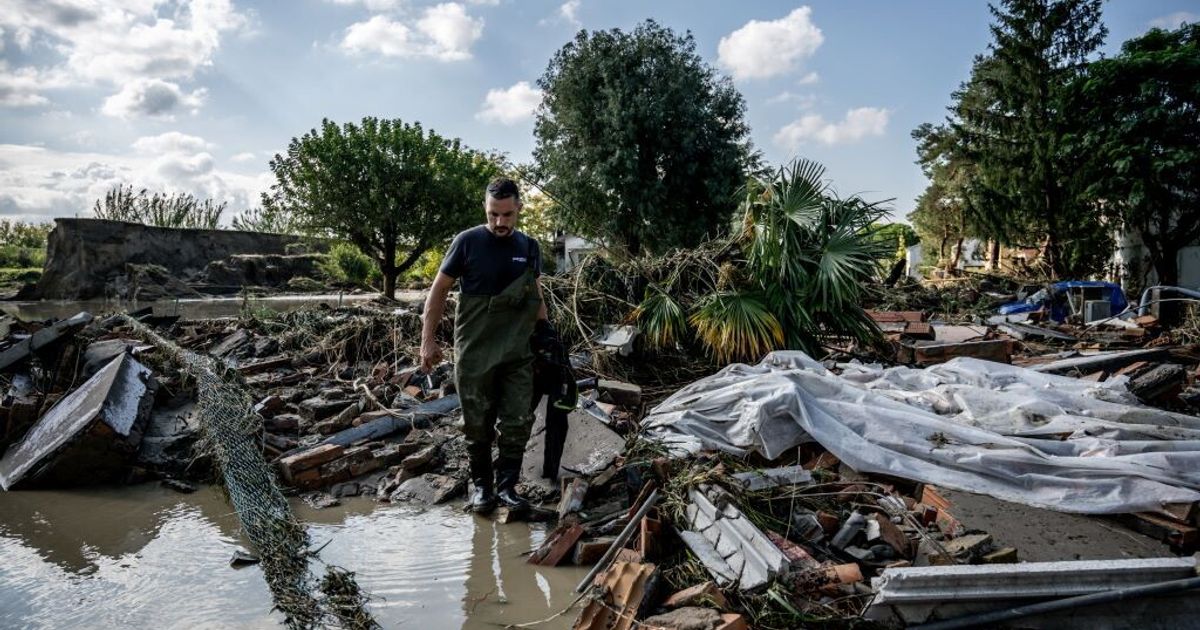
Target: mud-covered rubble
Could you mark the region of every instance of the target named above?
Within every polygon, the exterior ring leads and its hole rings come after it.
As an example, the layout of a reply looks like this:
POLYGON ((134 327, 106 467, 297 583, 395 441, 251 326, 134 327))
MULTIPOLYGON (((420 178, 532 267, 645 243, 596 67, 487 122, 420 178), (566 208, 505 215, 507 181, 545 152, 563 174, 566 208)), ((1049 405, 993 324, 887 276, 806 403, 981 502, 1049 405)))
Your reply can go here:
MULTIPOLYGON (((858 472, 811 438, 774 455, 721 453, 707 448, 683 456, 645 434, 649 400, 640 386, 598 376, 572 413, 557 481, 541 470, 547 436, 540 410, 517 487, 535 505, 526 512, 496 511, 491 519, 542 522, 548 533, 527 561, 544 566, 572 564, 595 569, 578 590, 588 595, 574 627, 789 628, 803 620, 827 627, 893 622, 887 610, 863 620, 874 595, 900 570, 944 567, 1012 565, 1022 560, 1021 549, 1003 544, 1004 533, 972 528, 937 486, 893 475, 858 472)), ((268 318, 194 321, 158 320, 160 331, 182 348, 218 358, 230 379, 250 392, 260 447, 286 491, 319 508, 356 495, 382 502, 427 506, 459 500, 467 488, 467 459, 450 362, 424 375, 411 362, 419 320, 412 312, 377 308, 325 309, 268 318)), ((11 454, 25 435, 105 374, 126 365, 143 367, 146 385, 131 433, 106 437, 121 444, 118 471, 107 479, 133 481, 157 477, 181 491, 210 480, 213 472, 196 423, 196 386, 156 350, 114 319, 14 325, 0 355, 14 357, 3 370, 2 436, 11 454)), ((1141 402, 1171 412, 1196 413, 1200 348, 1178 343, 1173 330, 1143 316, 1136 325, 1095 334, 1096 327, 1038 321, 942 324, 921 311, 876 311, 873 315, 892 343, 891 362, 930 367, 963 355, 1088 381, 1120 383, 1141 402)), ((1118 521, 1185 554, 1199 545, 1200 509, 1193 503, 1166 505, 1161 512, 1120 515, 1118 521)), ((100 481, 89 476, 39 475, 39 470, 71 471, 93 456, 52 447, 43 455, 58 465, 28 468, 27 482, 69 485, 100 481)), ((851 347, 823 362, 835 375, 861 357, 851 347)), ((609 352, 616 361, 643 361, 636 351, 628 357, 609 352)))

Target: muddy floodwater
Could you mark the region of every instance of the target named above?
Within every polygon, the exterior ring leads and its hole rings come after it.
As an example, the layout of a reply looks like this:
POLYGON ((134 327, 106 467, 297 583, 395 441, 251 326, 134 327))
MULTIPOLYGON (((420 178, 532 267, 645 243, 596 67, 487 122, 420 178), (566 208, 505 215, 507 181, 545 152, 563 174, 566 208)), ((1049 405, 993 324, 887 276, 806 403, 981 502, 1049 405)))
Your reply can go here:
MULTIPOLYGON (((278 312, 287 312, 308 306, 322 304, 335 307, 352 305, 369 301, 379 296, 374 293, 356 293, 352 294, 324 294, 278 295, 244 298, 239 296, 170 300, 151 302, 120 302, 105 300, 83 300, 0 301, 0 311, 26 321, 67 318, 81 311, 88 311, 94 314, 122 311, 131 311, 151 306, 155 315, 166 316, 178 315, 185 319, 205 319, 237 316, 246 310, 268 309, 278 312)), ((417 291, 397 291, 396 300, 407 303, 416 303, 423 299, 424 293, 417 291)))
MULTIPOLYGON (((135 486, 64 491, 24 491, 0 493, 0 628, 281 628, 281 615, 272 612, 269 592, 258 567, 232 568, 229 562, 236 548, 245 547, 234 512, 216 487, 205 487, 188 496, 151 484, 135 486)), ((329 542, 320 553, 321 560, 356 572, 359 585, 372 595, 371 611, 384 628, 439 629, 494 628, 546 618, 566 607, 573 600, 573 589, 587 571, 574 567, 540 568, 526 564, 524 555, 543 540, 542 526, 519 523, 504 525, 463 512, 457 504, 424 510, 377 504, 367 499, 352 499, 337 507, 316 511, 297 501, 292 507, 307 526, 315 548, 329 542)), ((570 628, 576 610, 538 628, 570 628)))

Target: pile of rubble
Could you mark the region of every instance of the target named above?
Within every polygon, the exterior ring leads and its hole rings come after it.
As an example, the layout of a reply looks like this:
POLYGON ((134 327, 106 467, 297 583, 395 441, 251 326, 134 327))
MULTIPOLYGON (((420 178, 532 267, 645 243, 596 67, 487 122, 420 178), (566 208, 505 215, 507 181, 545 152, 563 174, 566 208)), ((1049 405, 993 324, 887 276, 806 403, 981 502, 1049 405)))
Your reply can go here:
MULTIPOLYGON (((1193 579, 1195 563, 1183 557, 1141 561, 1019 563, 1019 550, 998 545, 990 532, 967 528, 941 489, 966 490, 1039 507, 1111 515, 1185 554, 1200 546, 1197 385, 1200 348, 1182 344, 1150 314, 1124 320, 1133 324, 1058 322, 1032 312, 974 323, 931 322, 924 311, 876 311, 871 313, 892 343, 887 364, 861 362, 851 349, 818 362, 800 353, 774 353, 757 366, 731 365, 660 400, 644 400, 640 386, 600 378, 572 414, 558 481, 541 478, 546 435, 540 415, 527 451, 520 491, 536 505, 524 513, 496 512, 498 521, 546 521, 547 535, 527 561, 544 567, 568 563, 593 568, 577 589, 584 601, 575 628, 770 628, 926 623, 1065 598, 1108 594, 1193 579)), ((422 374, 411 360, 420 318, 401 308, 313 309, 269 318, 190 321, 139 315, 186 350, 215 357, 254 398, 259 447, 285 487, 319 508, 353 495, 433 506, 462 496, 468 476, 452 363, 422 374)), ((116 317, 97 321, 85 313, 60 322, 11 325, 0 348, 4 396, 0 409, 0 486, 11 488, 163 478, 181 491, 212 476, 194 420, 195 385, 116 317)), ((608 329, 609 361, 637 361, 633 328, 608 329)), ((1195 603, 1158 611, 1163 620, 1195 618, 1195 603)), ((1099 607, 1072 616, 1077 627, 1107 613, 1099 607)))

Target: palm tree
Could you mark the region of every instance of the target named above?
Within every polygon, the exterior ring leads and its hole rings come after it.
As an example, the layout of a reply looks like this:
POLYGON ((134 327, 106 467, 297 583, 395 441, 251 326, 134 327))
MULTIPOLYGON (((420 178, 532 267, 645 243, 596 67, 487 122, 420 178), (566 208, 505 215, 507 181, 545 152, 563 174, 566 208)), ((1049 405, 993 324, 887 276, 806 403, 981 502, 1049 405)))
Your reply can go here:
POLYGON ((772 349, 791 348, 819 355, 822 339, 833 337, 848 338, 866 345, 880 340, 880 331, 861 306, 881 267, 891 254, 891 243, 876 237, 874 224, 889 212, 883 202, 869 203, 856 196, 841 199, 828 187, 821 164, 799 159, 766 177, 753 180, 745 187, 740 232, 733 239, 743 255, 736 269, 723 268, 715 281, 702 283, 704 293, 671 294, 678 281, 675 273, 662 285, 651 285, 633 315, 653 345, 674 346, 683 342, 688 322, 694 327, 696 338, 717 361, 756 360, 772 349))

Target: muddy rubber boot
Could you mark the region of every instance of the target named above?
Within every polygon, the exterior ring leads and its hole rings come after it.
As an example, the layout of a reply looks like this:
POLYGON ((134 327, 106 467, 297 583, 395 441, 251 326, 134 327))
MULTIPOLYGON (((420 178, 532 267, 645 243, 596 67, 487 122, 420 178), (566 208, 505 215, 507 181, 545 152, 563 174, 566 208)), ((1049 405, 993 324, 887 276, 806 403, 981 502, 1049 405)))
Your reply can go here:
POLYGON ((493 487, 492 469, 489 448, 489 452, 485 455, 476 456, 472 454, 469 464, 472 481, 472 489, 469 497, 471 510, 476 513, 483 514, 490 512, 496 507, 496 497, 493 487))
POLYGON ((472 490, 470 496, 470 508, 474 513, 481 514, 485 514, 490 512, 496 508, 497 498, 493 490, 491 477, 488 478, 476 479, 472 479, 472 490))
POLYGON ((530 508, 530 504, 517 493, 516 486, 520 476, 520 463, 501 459, 497 464, 496 478, 497 498, 500 505, 514 511, 526 510, 530 508))

